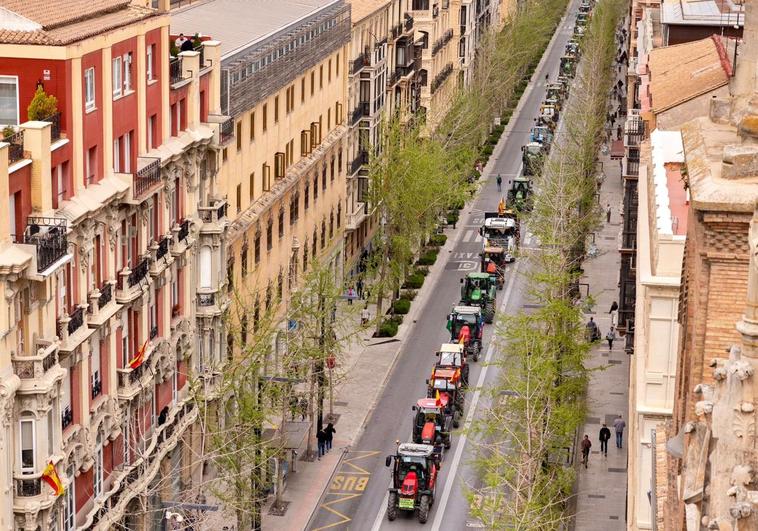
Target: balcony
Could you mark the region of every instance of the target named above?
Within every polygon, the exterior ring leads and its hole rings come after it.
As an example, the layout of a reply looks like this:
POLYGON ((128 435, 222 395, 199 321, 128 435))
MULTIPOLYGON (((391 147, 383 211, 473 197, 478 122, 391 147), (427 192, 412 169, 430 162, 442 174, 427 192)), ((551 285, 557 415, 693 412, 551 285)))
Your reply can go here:
POLYGON ((156 261, 160 260, 168 254, 170 241, 170 236, 164 236, 160 241, 157 248, 156 253, 156 261))
POLYGON ((148 273, 149 265, 149 261, 146 257, 127 275, 127 284, 129 288, 133 287, 139 283, 144 280, 148 273))
POLYGON ((73 414, 72 410, 70 406, 66 406, 61 413, 61 417, 62 431, 65 431, 67 427, 69 427, 73 422, 73 414))
POLYGON ((14 484, 16 497, 30 497, 39 496, 41 493, 41 480, 39 476, 35 478, 15 478, 14 484))
POLYGON ((198 306, 203 307, 207 307, 215 305, 215 293, 198 293, 198 306))
POLYGON ((235 126, 234 119, 230 116, 215 114, 208 114, 208 122, 212 124, 218 124, 218 132, 217 147, 222 147, 230 142, 234 137, 234 128, 235 126))
POLYGON ((357 154, 356 158, 351 162, 349 170, 349 175, 351 176, 357 173, 361 168, 364 164, 368 164, 369 160, 368 152, 364 150, 360 150, 357 154))
POLYGON ((101 309, 107 305, 112 299, 113 290, 111 282, 106 282, 100 289, 100 295, 98 299, 98 307, 101 309))
POLYGON ((24 158, 24 131, 19 131, 14 134, 4 138, 1 140, 10 144, 8 148, 9 165, 14 163, 24 158))
POLYGON ((189 219, 184 219, 180 225, 177 236, 177 241, 180 242, 186 240, 189 235, 190 221, 189 219))
POLYGON ((352 114, 351 121, 351 125, 355 125, 361 118, 365 117, 369 117, 370 113, 370 106, 369 102, 359 102, 354 110, 352 114))
POLYGON ((144 199, 148 193, 161 183, 160 172, 161 167, 159 158, 147 157, 138 157, 138 169, 134 176, 134 182, 133 197, 138 200, 144 199))
POLYGON ((60 124, 61 114, 62 113, 58 112, 54 114, 42 120, 42 121, 51 123, 51 142, 55 142, 61 138, 61 133, 60 124))
POLYGON ((430 89, 431 94, 434 94, 442 85, 447 79, 453 71, 453 67, 452 63, 448 63, 437 75, 434 79, 431 84, 430 89))
POLYGON ((370 66, 370 58, 369 54, 362 53, 355 59, 351 61, 351 66, 350 71, 351 75, 355 75, 362 69, 366 66, 370 66))
POLYGON ((64 219, 41 217, 27 217, 27 225, 24 234, 24 244, 35 245, 37 258, 37 269, 40 274, 45 271, 66 255, 68 245, 66 231, 67 233, 67 221, 64 219))
POLYGON ((99 379, 93 381, 93 383, 91 391, 91 397, 93 401, 96 398, 101 394, 102 390, 102 381, 99 379))
POLYGON ((448 44, 453 37, 453 33, 451 29, 448 29, 443 35, 443 36, 438 39, 433 46, 432 51, 432 56, 434 56, 448 44))
POLYGON ((38 351, 37 355, 31 356, 12 356, 12 363, 14 372, 21 380, 32 379, 40 379, 51 369, 56 366, 58 362, 57 349, 52 342, 46 342, 46 345, 41 344, 41 340, 37 340, 38 351))
POLYGON ((146 359, 142 364, 135 368, 128 367, 117 369, 118 381, 118 397, 122 400, 130 400, 139 393, 144 386, 149 384, 152 379, 152 373, 147 370, 148 364, 146 359))
POLYGON ((624 177, 633 177, 635 178, 639 176, 639 172, 640 160, 639 158, 626 158, 626 170, 624 173, 624 177))
POLYGON ((406 14, 403 26, 405 32, 409 32, 413 29, 414 21, 413 17, 409 15, 406 14))
POLYGON ((398 38, 403 32, 403 25, 402 23, 398 23, 392 27, 390 32, 391 34, 391 38, 394 40, 398 38))
POLYGON ((361 223, 366 217, 366 202, 359 202, 357 207, 354 212, 347 215, 346 224, 346 230, 357 230, 361 223))
POLYGON ((224 200, 216 200, 213 206, 199 206, 198 211, 200 219, 205 223, 211 223, 222 222, 227 217, 228 203, 224 200))
POLYGON ((84 308, 80 306, 70 314, 70 315, 59 320, 59 330, 62 330, 64 326, 68 336, 75 334, 80 329, 81 329, 84 323, 84 308))
POLYGON ((173 85, 183 81, 182 57, 172 57, 169 62, 169 72, 170 84, 173 85))

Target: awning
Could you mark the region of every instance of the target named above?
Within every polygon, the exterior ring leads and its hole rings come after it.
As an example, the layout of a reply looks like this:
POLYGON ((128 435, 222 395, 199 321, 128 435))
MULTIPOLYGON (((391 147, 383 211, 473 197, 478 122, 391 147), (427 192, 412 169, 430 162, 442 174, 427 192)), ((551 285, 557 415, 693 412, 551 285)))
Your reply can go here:
POLYGON ((615 159, 622 159, 624 155, 624 147, 623 140, 613 140, 611 146, 611 150, 610 155, 612 160, 615 159))

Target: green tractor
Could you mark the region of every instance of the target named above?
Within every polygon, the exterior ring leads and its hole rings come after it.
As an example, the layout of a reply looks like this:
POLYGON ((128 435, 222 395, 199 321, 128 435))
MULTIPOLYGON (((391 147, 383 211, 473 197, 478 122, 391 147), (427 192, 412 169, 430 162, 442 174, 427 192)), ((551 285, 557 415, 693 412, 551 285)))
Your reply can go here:
POLYGON ((507 203, 518 212, 523 212, 531 210, 532 205, 531 200, 532 187, 531 182, 528 177, 522 175, 514 178, 510 183, 511 187, 508 191, 507 203))
POLYGON ((478 306, 482 308, 482 314, 486 323, 492 323, 494 318, 497 287, 496 282, 487 272, 477 272, 475 273, 469 273, 465 278, 461 279, 461 304, 468 306, 478 306))

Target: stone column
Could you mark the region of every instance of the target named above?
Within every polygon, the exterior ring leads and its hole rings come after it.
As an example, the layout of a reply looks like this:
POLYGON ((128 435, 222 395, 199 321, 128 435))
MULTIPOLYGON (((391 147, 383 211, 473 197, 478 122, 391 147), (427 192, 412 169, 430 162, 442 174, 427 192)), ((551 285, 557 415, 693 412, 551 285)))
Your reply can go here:
POLYGON ((46 212, 52 209, 51 158, 50 154, 51 136, 51 123, 40 121, 30 121, 21 125, 24 132, 24 150, 30 153, 32 161, 31 192, 31 204, 33 212, 46 212))

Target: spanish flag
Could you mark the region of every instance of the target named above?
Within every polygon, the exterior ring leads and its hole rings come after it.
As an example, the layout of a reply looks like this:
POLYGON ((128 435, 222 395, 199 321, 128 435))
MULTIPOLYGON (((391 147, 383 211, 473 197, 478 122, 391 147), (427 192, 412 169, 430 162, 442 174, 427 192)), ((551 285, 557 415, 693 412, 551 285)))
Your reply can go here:
POLYGON ((62 483, 52 462, 49 462, 45 468, 42 474, 42 478, 53 490, 56 496, 62 495, 65 491, 65 489, 62 483))
POLYGON ((144 359, 145 352, 148 341, 146 340, 142 346, 138 351, 132 360, 129 361, 130 368, 135 369, 139 367, 143 363, 144 359))

